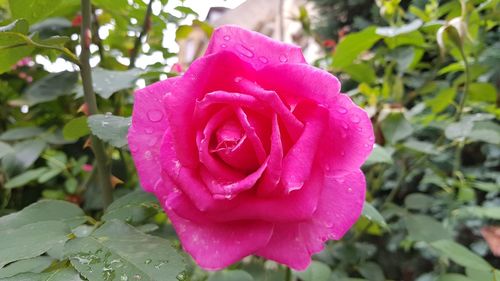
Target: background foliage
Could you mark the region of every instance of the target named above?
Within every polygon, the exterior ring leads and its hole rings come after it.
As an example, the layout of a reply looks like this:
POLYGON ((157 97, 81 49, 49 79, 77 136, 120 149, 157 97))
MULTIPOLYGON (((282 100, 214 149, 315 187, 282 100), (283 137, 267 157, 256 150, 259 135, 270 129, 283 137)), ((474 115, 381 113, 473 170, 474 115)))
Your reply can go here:
MULTIPOLYGON (((147 84, 176 74, 160 63, 147 65, 145 69, 134 68, 137 57, 160 52, 164 59, 177 55, 162 46, 166 24, 175 26, 179 37, 194 28, 178 24, 182 17, 196 14, 188 7, 176 7, 184 15, 179 18, 164 11, 152 13, 151 4, 166 6, 166 0, 152 0, 149 5, 140 0, 92 0, 91 45, 93 84, 101 114, 88 116, 88 107, 84 106, 82 79, 76 65, 86 39, 79 34, 82 18, 79 0, 0 0, 0 280, 304 280, 420 280, 500 280, 500 263, 482 236, 500 221, 500 138, 498 89, 500 84, 499 0, 476 1, 399 0, 353 1, 314 0, 319 13, 314 18, 301 9, 299 20, 312 29, 306 31, 325 46, 325 56, 314 63, 340 77, 345 91, 369 112, 375 128, 377 145, 364 167, 368 185, 367 200, 362 217, 342 241, 330 242, 306 272, 292 272, 275 263, 250 257, 224 271, 208 273, 198 269, 180 249, 176 236, 154 197, 141 191, 125 139, 132 107, 132 91, 137 80, 147 84), (95 157, 89 147, 88 137, 91 132, 105 143, 105 156, 111 170, 114 202, 105 209, 95 157), (64 71, 48 72, 41 63, 47 61, 72 62, 64 71)), ((204 22, 194 21, 208 33, 211 29, 204 22)))

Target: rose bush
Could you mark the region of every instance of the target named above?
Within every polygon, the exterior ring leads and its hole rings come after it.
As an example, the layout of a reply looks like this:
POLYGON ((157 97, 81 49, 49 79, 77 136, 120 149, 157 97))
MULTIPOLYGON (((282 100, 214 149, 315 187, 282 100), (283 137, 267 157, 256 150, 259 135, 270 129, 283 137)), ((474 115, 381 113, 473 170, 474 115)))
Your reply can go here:
POLYGON ((194 62, 182 77, 177 77, 158 82, 136 92, 131 126, 128 136, 129 145, 144 189, 157 195, 182 242, 183 248, 205 269, 221 269, 251 254, 273 260, 299 270, 306 268, 311 260, 311 255, 320 251, 328 239, 340 239, 353 224, 361 213, 365 194, 365 180, 360 168, 372 149, 374 141, 372 126, 367 114, 346 95, 339 93, 340 84, 336 77, 327 72, 307 65, 299 47, 278 42, 257 33, 232 26, 224 26, 215 30, 205 55, 194 62))

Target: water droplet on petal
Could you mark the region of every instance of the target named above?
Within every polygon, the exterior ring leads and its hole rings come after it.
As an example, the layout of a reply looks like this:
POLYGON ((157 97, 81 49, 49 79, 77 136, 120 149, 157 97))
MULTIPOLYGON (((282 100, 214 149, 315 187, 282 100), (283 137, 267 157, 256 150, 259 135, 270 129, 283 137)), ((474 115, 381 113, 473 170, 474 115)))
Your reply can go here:
POLYGON ((341 151, 340 155, 343 156, 345 156, 345 151, 341 151))
POLYGON ((258 58, 260 62, 264 63, 264 64, 268 63, 268 59, 265 57, 262 56, 258 58))
POLYGON ((347 130, 349 129, 349 125, 346 123, 348 122, 342 121, 342 127, 347 130))
POLYGON ((358 127, 355 129, 359 132, 362 132, 363 130, 363 128, 362 127, 358 127))
POLYGON ((254 57, 254 53, 249 49, 246 47, 242 45, 236 45, 236 48, 239 53, 246 57, 250 58, 254 57))
POLYGON ((226 36, 223 36, 223 39, 226 41, 228 41, 232 38, 228 35, 224 35, 226 36))
POLYGON ((147 161, 148 160, 152 159, 152 155, 151 151, 147 151, 144 153, 144 157, 147 161))
POLYGON ((341 136, 342 138, 346 138, 347 136, 347 135, 346 131, 342 130, 341 131, 341 136))
POLYGON ((157 142, 157 138, 155 137, 151 137, 148 141, 148 146, 150 146, 150 147, 155 145, 157 142))
POLYGON ((157 110, 152 110, 147 113, 148 119, 152 122, 157 122, 161 121, 163 117, 163 113, 161 111, 157 110))
POLYGON ((244 78, 240 77, 235 77, 234 80, 235 83, 238 83, 244 78))
POLYGON ((145 129, 146 134, 152 134, 153 133, 153 129, 149 127, 145 129))
POLYGON ((343 107, 338 107, 337 110, 340 114, 346 114, 347 113, 347 109, 343 107))
POLYGON ((358 123, 360 122, 360 118, 357 116, 352 116, 351 119, 352 122, 357 124, 358 123))
POLYGON ((288 60, 288 59, 285 55, 281 54, 279 57, 279 61, 283 63, 287 62, 288 60))
POLYGON ((352 192, 353 191, 351 187, 350 186, 347 190, 348 192, 352 192))
POLYGON ((226 48, 228 46, 225 44, 221 44, 222 49, 223 48, 226 48))
POLYGON ((367 139, 371 142, 373 142, 375 140, 374 137, 375 136, 371 136, 367 139))

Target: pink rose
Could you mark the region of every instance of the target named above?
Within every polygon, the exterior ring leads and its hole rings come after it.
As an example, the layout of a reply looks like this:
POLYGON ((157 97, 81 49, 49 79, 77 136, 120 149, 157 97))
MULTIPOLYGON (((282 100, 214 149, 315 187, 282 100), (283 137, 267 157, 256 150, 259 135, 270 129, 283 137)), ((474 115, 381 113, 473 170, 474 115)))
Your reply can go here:
POLYGON ((348 96, 340 93, 340 82, 328 72, 307 65, 299 47, 275 41, 260 34, 232 26, 224 26, 215 30, 205 55, 194 62, 183 76, 159 82, 137 91, 128 141, 143 188, 156 194, 173 224, 183 247, 202 268, 213 270, 223 268, 251 254, 273 260, 299 270, 305 269, 311 261, 311 255, 322 250, 327 239, 340 239, 359 217, 365 197, 365 180, 360 168, 372 149, 374 141, 371 123, 366 113, 352 102, 348 96))

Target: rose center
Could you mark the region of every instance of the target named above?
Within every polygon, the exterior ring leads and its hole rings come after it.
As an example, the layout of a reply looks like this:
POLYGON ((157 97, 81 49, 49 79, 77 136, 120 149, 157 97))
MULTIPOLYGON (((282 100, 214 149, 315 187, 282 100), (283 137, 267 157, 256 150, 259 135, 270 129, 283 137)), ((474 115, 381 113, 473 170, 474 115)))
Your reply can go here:
POLYGON ((219 127, 212 139, 209 152, 214 154, 228 165, 246 172, 254 171, 259 165, 251 144, 245 132, 238 121, 233 119, 232 118, 219 127))

